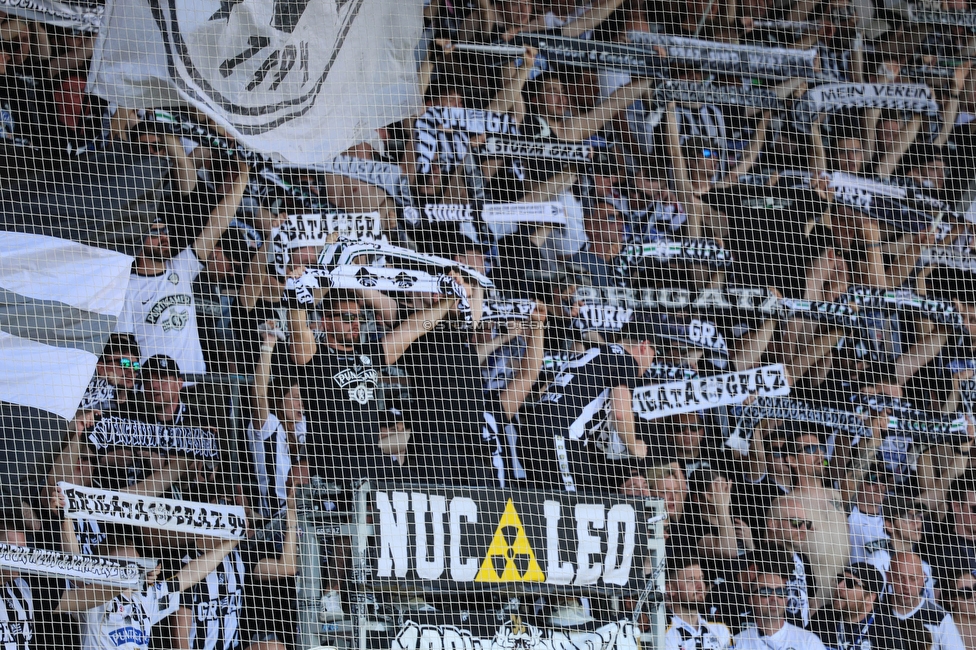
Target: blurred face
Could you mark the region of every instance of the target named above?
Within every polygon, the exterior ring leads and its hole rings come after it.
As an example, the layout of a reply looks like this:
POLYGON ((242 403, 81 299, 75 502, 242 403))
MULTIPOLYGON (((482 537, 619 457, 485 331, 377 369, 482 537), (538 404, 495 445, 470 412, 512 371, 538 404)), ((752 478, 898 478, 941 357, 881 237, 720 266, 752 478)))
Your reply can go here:
POLYGON ((904 516, 898 517, 893 519, 888 523, 889 533, 893 538, 914 542, 920 542, 922 538, 924 519, 922 511, 917 509, 908 511, 904 516))
POLYGON ((750 597, 756 618, 771 620, 783 619, 786 613, 787 593, 785 581, 779 575, 765 574, 758 574, 756 577, 755 588, 750 597))
POLYGON ((839 141, 837 145, 837 167, 839 171, 850 173, 857 173, 860 169, 863 163, 863 152, 860 141, 854 138, 847 138, 839 141))
POLYGON ((866 611, 869 601, 873 602, 874 594, 869 594, 864 588, 863 584, 846 571, 838 580, 837 586, 834 597, 834 608, 846 614, 857 614, 866 611))
POLYGON ((137 357, 133 356, 112 355, 112 356, 101 359, 96 367, 97 374, 104 378, 113 386, 117 388, 122 388, 130 390, 134 388, 136 375, 140 365, 137 357))
POLYGON ((813 528, 813 522, 806 517, 806 512, 800 503, 790 500, 780 502, 772 509, 770 517, 767 521, 767 529, 772 540, 791 550, 795 550, 808 540, 809 533, 813 528))
POLYGON ((318 256, 321 251, 320 247, 313 246, 296 248, 289 251, 289 264, 294 267, 301 266, 311 266, 317 264, 318 260, 318 256))
POLYGON ((180 391, 183 385, 183 380, 179 377, 174 375, 154 374, 144 382, 147 395, 152 402, 163 409, 163 411, 171 411, 180 403, 180 391))
POLYGON ((821 443, 819 439, 816 435, 802 435, 797 440, 797 455, 793 457, 794 469, 799 473, 803 475, 817 476, 818 477, 823 475, 825 467, 824 462, 826 458, 827 450, 826 445, 821 443))
POLYGON ((778 440, 771 440, 768 442, 767 455, 767 461, 773 474, 784 476, 790 476, 791 472, 788 444, 784 441, 778 440))
POLYGON ((688 162, 689 174, 693 182, 697 184, 703 184, 710 183, 714 177, 718 169, 718 153, 716 149, 709 147, 700 150, 696 150, 688 152, 688 162))
POLYGON ((171 246, 168 227, 162 224, 153 224, 145 238, 141 255, 148 258, 156 260, 165 260, 171 258, 171 246))
POLYGON ((976 577, 971 574, 966 574, 956 580, 954 584, 954 591, 950 605, 954 617, 970 619, 976 618, 976 577))
POLYGON ((303 406, 299 386, 291 386, 291 389, 285 393, 282 399, 282 413, 278 416, 282 421, 293 422, 299 422, 304 418, 303 406))
POLYGON ((361 339, 362 314, 358 302, 352 301, 339 302, 336 309, 326 315, 325 320, 326 331, 330 339, 342 345, 352 345, 358 343, 361 339))
POLYGON ((669 600, 674 605, 694 607, 704 603, 706 587, 703 572, 700 565, 693 564, 683 568, 676 572, 667 580, 666 593, 669 600))
POLYGON ((622 247, 624 236, 624 222, 613 205, 605 203, 598 203, 594 208, 589 218, 585 220, 587 234, 592 241, 602 245, 608 249, 603 252, 612 256, 619 254, 618 248, 622 247))
POLYGON ((917 601, 921 596, 924 585, 925 576, 920 558, 914 554, 897 554, 892 560, 888 578, 892 591, 896 598, 909 603, 917 601))
POLYGON ((955 532, 959 535, 968 539, 972 539, 976 538, 976 492, 967 492, 963 501, 957 503, 953 502, 953 508, 955 523, 955 532))
POLYGON ((504 23, 509 27, 519 27, 527 25, 531 19, 533 10, 533 5, 531 1, 527 0, 504 0, 498 4, 504 23))
POLYGON ((688 494, 687 481, 682 471, 675 466, 664 476, 653 481, 651 488, 652 497, 663 499, 669 517, 667 522, 680 520, 684 504, 688 494))
POLYGON ((539 98, 539 101, 544 112, 548 117, 560 118, 564 117, 571 109, 571 105, 562 83, 554 79, 549 79, 544 82, 539 98))
POLYGON ((877 511, 880 507, 886 493, 888 485, 885 477, 871 470, 866 476, 860 487, 858 494, 857 503, 860 509, 866 509, 872 512, 877 511))
POLYGON ((704 428, 697 413, 690 413, 676 416, 674 425, 674 443, 679 454, 686 458, 693 458, 697 455, 699 447, 704 437, 704 428))

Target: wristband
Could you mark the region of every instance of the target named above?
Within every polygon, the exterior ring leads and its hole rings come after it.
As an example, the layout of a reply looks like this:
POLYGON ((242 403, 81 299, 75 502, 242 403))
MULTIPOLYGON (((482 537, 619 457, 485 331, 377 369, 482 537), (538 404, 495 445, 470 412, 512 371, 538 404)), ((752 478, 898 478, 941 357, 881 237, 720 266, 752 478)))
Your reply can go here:
POLYGON ((259 349, 263 352, 269 352, 273 351, 274 347, 272 346, 262 344, 259 349))

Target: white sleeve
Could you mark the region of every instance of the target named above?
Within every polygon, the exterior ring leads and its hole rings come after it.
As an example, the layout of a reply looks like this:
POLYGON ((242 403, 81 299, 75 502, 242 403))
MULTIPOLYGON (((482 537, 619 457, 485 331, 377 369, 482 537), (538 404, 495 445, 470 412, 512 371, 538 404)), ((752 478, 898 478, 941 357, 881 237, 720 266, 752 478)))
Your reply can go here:
POLYGON ((204 264, 197 256, 191 245, 186 248, 170 260, 171 269, 182 275, 185 274, 192 281, 204 269, 204 264))
POLYGON ((817 635, 810 632, 805 631, 806 642, 804 645, 804 650, 826 650, 825 646, 817 635))
POLYGON ((965 645, 957 628, 951 616, 947 614, 936 629, 935 634, 935 650, 965 650, 965 645))
POLYGON ((131 288, 127 290, 125 299, 123 304, 123 308, 118 317, 115 332, 131 334, 134 330, 134 319, 132 306, 135 300, 131 288))

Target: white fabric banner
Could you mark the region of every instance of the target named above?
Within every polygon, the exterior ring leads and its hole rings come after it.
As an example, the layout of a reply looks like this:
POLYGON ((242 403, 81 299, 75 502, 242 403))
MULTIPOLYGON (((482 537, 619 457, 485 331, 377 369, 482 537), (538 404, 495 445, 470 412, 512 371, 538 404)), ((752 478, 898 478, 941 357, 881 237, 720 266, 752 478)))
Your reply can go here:
POLYGON ((0 567, 14 571, 44 576, 67 578, 85 582, 123 588, 141 589, 144 581, 144 570, 140 563, 133 561, 122 561, 101 557, 94 557, 68 554, 57 551, 30 548, 2 543, 0 547, 0 567))
POLYGON ((102 346, 115 327, 124 303, 132 258, 119 253, 49 236, 0 231, 0 369, 0 400, 49 411, 69 420, 74 416, 91 378, 102 346))
POLYGON ((297 248, 325 246, 328 238, 332 233, 337 233, 341 238, 359 241, 373 241, 382 239, 382 220, 379 212, 357 213, 341 213, 331 212, 324 214, 298 214, 290 215, 276 228, 271 230, 271 252, 278 275, 285 275, 289 257, 289 251, 297 248))
POLYGON ((353 144, 367 140, 376 129, 418 112, 421 107, 414 54, 422 29, 422 0, 244 0, 239 2, 156 0, 109 0, 89 77, 89 91, 125 108, 147 108, 190 103, 211 116, 249 147, 294 164, 324 164, 353 144))
POLYGON ((228 539, 243 539, 246 529, 246 515, 243 507, 193 502, 123 493, 59 482, 67 502, 63 516, 73 519, 90 519, 228 539))
POLYGON ((789 395, 790 389, 784 368, 780 363, 756 368, 745 371, 639 387, 633 391, 633 411, 643 419, 650 420, 717 407, 742 403, 752 395, 769 397, 789 395))

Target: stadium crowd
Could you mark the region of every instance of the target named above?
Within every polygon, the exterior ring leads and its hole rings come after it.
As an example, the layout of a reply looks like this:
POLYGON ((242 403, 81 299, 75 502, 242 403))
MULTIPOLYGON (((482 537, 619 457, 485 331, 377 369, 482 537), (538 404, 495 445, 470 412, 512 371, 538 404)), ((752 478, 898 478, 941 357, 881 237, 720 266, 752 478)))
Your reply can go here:
MULTIPOLYGON (((976 362, 976 267, 967 209, 976 172, 976 75, 971 74, 976 36, 966 0, 908 7, 895 0, 466 0, 430 0, 417 54, 425 107, 317 169, 278 167, 240 154, 215 122, 183 107, 141 112, 107 104, 83 91, 95 36, 6 15, 0 25, 0 129, 6 182, 19 182, 39 170, 60 172, 101 151, 126 150, 165 159, 170 173, 152 200, 153 222, 134 263, 123 313, 49 474, 2 508, 0 541, 92 555, 163 558, 143 591, 66 584, 3 572, 0 641, 5 648, 272 650, 294 646, 297 552, 296 487, 367 479, 613 493, 663 499, 667 509, 667 650, 821 650, 976 650, 976 468, 969 462, 976 428, 970 406, 976 362), (63 518, 60 482, 143 495, 246 506, 251 536, 238 544, 63 518), (779 412, 761 399, 646 418, 634 406, 639 387, 750 371, 777 363, 791 389, 779 412), (87 435, 105 418, 207 430, 240 455, 240 465, 125 446, 95 448, 87 435), (730 45, 809 53, 810 69, 790 72, 784 58, 753 69, 710 67, 730 45), (569 64, 552 42, 580 51, 644 43, 658 65, 569 64), (228 397, 213 376, 250 376, 241 440, 228 439, 228 397), (366 269, 428 271, 428 291, 388 286, 366 269), (511 204, 547 204, 561 219, 483 219, 511 204), (336 281, 337 261, 346 253, 359 284, 336 281), (825 100, 836 83, 871 100, 825 100)), ((610 612, 587 598, 521 604, 545 626, 592 626, 610 612)), ((347 548, 336 538, 321 613, 324 622, 344 618, 347 548)))

